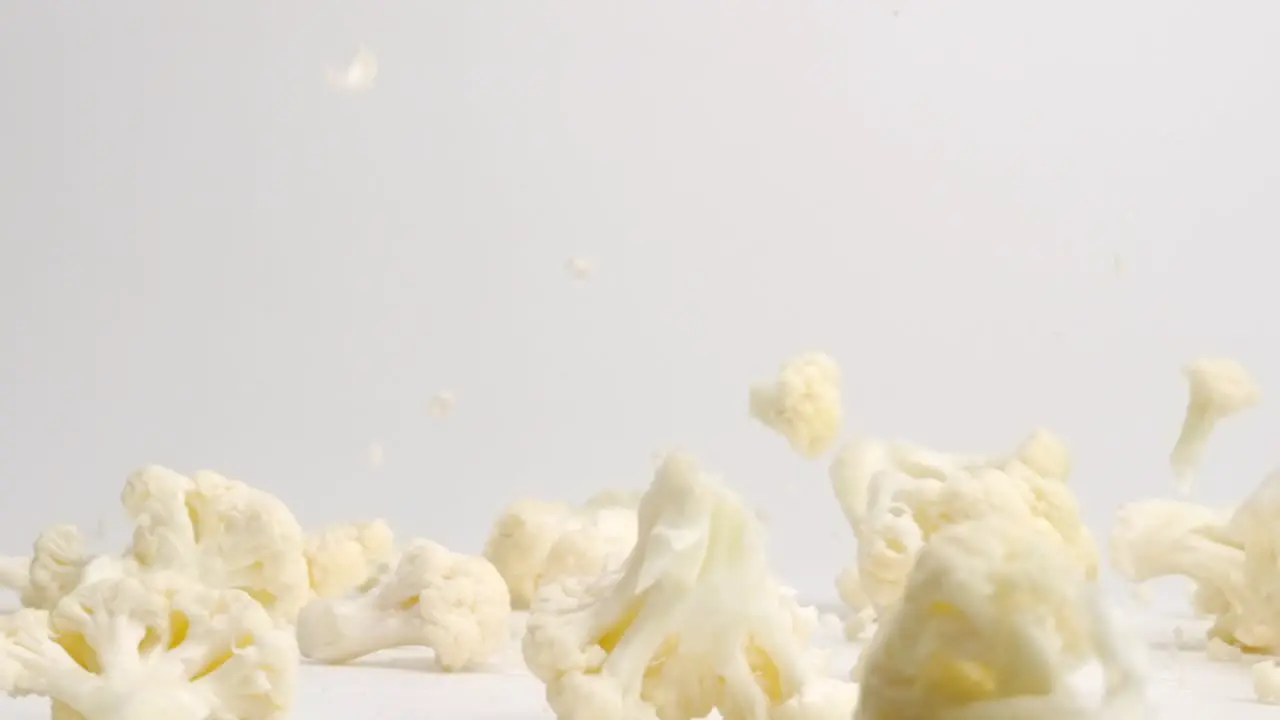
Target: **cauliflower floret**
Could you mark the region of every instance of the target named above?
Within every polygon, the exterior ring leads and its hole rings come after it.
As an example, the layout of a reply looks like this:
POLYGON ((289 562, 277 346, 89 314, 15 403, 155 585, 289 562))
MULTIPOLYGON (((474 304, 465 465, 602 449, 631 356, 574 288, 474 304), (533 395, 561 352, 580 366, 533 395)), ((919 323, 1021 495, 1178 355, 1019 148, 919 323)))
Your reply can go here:
POLYGON ((637 516, 634 510, 613 506, 603 506, 596 509, 575 513, 567 519, 559 536, 548 551, 538 583, 552 582, 565 577, 594 577, 620 566, 631 552, 637 540, 637 516))
POLYGON ((0 625, 0 687, 14 695, 42 695, 54 700, 54 716, 62 720, 207 720, 214 717, 242 720, 275 720, 286 715, 294 696, 298 659, 297 646, 290 632, 280 629, 256 601, 240 591, 207 589, 170 576, 154 575, 145 579, 117 578, 85 584, 61 600, 53 611, 23 610, 0 625))
POLYGON ((573 512, 573 508, 566 504, 524 498, 508 506, 497 519, 482 553, 497 569, 508 585, 514 609, 523 609, 528 607, 536 589, 547 555, 557 539, 566 520, 573 512))
POLYGON ((1029 435, 1012 454, 983 456, 952 455, 904 442, 858 439, 848 444, 831 465, 830 475, 837 497, 858 541, 857 568, 843 571, 836 581, 842 597, 855 612, 850 632, 866 625, 864 597, 879 615, 887 612, 900 598, 921 547, 934 535, 950 526, 990 516, 1001 516, 1020 523, 1051 529, 1089 579, 1097 573, 1097 547, 1081 520, 1077 503, 1065 482, 1071 464, 1064 445, 1049 432, 1040 428, 1029 435))
POLYGON ((1215 426, 1224 419, 1258 404, 1261 398, 1261 391, 1256 381, 1237 361, 1224 358, 1208 358, 1189 363, 1183 370, 1189 385, 1189 395, 1183 423, 1170 456, 1170 465, 1174 473, 1178 491, 1183 494, 1189 493, 1193 482, 1193 474, 1200 461, 1204 449, 1215 426))
POLYGON ((834 360, 825 354, 813 352, 799 355, 784 363, 775 381, 754 383, 749 392, 749 411, 754 418, 786 438, 794 451, 805 457, 817 457, 830 449, 839 433, 843 418, 841 403, 841 375, 839 367, 834 360))
POLYGON ((34 608, 49 609, 79 585, 81 571, 91 558, 85 551, 82 535, 75 526, 62 524, 48 527, 38 535, 33 547, 33 554, 30 562, 28 583, 22 595, 23 606, 34 608))
POLYGON ((126 559, 87 554, 81 533, 75 526, 62 524, 48 527, 39 534, 33 545, 33 555, 28 558, 0 558, 0 575, 6 576, 0 584, 20 590, 22 604, 28 608, 50 609, 62 598, 79 586, 93 579, 118 576, 133 570, 133 564, 126 559))
POLYGON ((303 656, 327 663, 342 663, 391 647, 425 646, 434 650, 437 663, 447 671, 471 668, 488 661, 509 637, 510 596, 505 582, 491 563, 483 558, 454 553, 434 542, 417 540, 404 550, 393 571, 364 591, 347 597, 313 599, 298 617, 298 639, 303 656))
POLYGON ((593 576, 617 567, 627 556, 635 542, 635 507, 629 493, 614 490, 601 492, 589 499, 581 509, 566 504, 527 499, 514 502, 499 516, 486 543, 483 554, 498 570, 507 583, 511 594, 513 609, 527 609, 540 583, 570 575, 593 576))
POLYGON ((384 521, 377 521, 328 526, 306 537, 305 553, 312 591, 320 597, 331 597, 343 594, 365 583, 383 566, 391 562, 395 553, 394 533, 384 521))
POLYGON ((579 579, 543 585, 535 599, 522 648, 528 668, 547 685, 547 699, 559 719, 617 720, 704 717, 714 706, 727 718, 763 718, 779 712, 785 717, 848 718, 853 705, 816 715, 819 700, 841 695, 808 689, 811 683, 821 682, 821 657, 807 646, 816 624, 816 613, 798 608, 792 596, 768 573, 759 521, 740 499, 717 480, 702 473, 690 457, 677 453, 666 457, 639 506, 639 541, 624 567, 589 583, 579 579))
POLYGON ((1091 661, 1100 662, 1107 677, 1104 709, 1134 709, 1142 705, 1142 691, 1135 662, 1118 640, 1090 584, 1065 552, 1057 536, 1044 525, 1023 526, 1011 518, 996 516, 949 527, 932 537, 919 557, 901 604, 887 617, 861 660, 862 693, 855 720, 986 718, 1094 718, 1086 700, 1074 694, 1065 679, 1091 661))
POLYGON ((189 478, 165 468, 150 465, 130 475, 122 493, 122 502, 135 527, 129 553, 145 571, 160 570, 183 574, 209 587, 243 590, 263 605, 276 618, 291 623, 311 595, 311 590, 302 529, 288 508, 273 495, 209 471, 199 471, 189 478))

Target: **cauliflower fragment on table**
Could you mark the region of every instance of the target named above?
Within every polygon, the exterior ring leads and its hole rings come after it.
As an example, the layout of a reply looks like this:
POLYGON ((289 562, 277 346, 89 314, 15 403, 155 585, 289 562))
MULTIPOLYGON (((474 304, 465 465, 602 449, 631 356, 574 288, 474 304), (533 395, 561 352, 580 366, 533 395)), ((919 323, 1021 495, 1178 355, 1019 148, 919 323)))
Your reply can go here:
POLYGON ((842 425, 843 413, 841 402, 841 375, 839 367, 833 359, 822 353, 813 352, 799 355, 783 364, 776 379, 771 382, 758 382, 751 386, 749 396, 749 411, 752 416, 787 439, 793 450, 803 456, 811 458, 821 455, 833 445, 842 425))
POLYGON ((297 636, 304 657, 328 663, 344 663, 387 648, 422 645, 434 650, 437 662, 444 670, 453 671, 475 667, 489 660, 509 638, 510 596, 505 582, 491 563, 483 558, 455 553, 436 543, 418 539, 402 552, 394 569, 378 581, 347 597, 319 598, 309 603, 298 617, 297 636))
POLYGON ((1170 465, 1174 472, 1178 491, 1185 494, 1190 492, 1194 474, 1213 429, 1222 420, 1258 404, 1261 398, 1261 390, 1251 375, 1236 361, 1224 358, 1210 358, 1195 361, 1187 365, 1183 371, 1189 385, 1189 395, 1183 423, 1170 456, 1170 465))
POLYGON ((1254 664, 1251 668, 1252 683, 1256 698, 1261 702, 1268 704, 1280 704, 1280 669, 1275 658, 1270 658, 1254 664))
POLYGON ((636 539, 635 497, 630 493, 615 490, 597 493, 579 509, 567 504, 528 499, 517 501, 506 508, 497 520, 482 553, 496 567, 508 584, 514 609, 527 609, 540 583, 569 576, 592 577, 617 567, 631 551, 636 539))
POLYGON ((752 512, 716 479, 702 473, 690 457, 674 453, 665 459, 639 506, 639 541, 624 568, 593 580, 573 579, 542 585, 534 602, 522 648, 528 668, 547 685, 547 700, 560 720, 647 720, 704 717, 716 708, 729 719, 830 720, 849 718, 856 694, 850 686, 821 677, 821 655, 809 649, 809 638, 818 626, 816 610, 800 608, 769 573, 763 545, 763 530, 752 512))
POLYGON ((341 595, 363 584, 376 574, 379 569, 392 561, 396 551, 393 532, 383 520, 327 526, 314 533, 307 535, 304 552, 306 557, 311 588, 319 597, 331 597, 341 595))
POLYGON ((860 615, 869 604, 877 615, 887 613, 901 596, 921 548, 942 529, 967 521, 995 515, 1051 529, 1080 569, 1091 578, 1097 573, 1097 546, 1081 519, 1077 502, 1065 482, 1071 466, 1064 444, 1045 429, 1036 429, 1010 455, 952 455, 909 443, 860 438, 848 443, 832 463, 829 474, 836 495, 858 543, 856 566, 843 571, 836 579, 840 597, 856 613, 853 631, 866 622, 860 615))
POLYGON ((273 616, 290 623, 312 595, 302 529, 286 505, 271 494, 210 471, 199 471, 188 477, 159 466, 148 466, 130 475, 122 493, 122 502, 135 527, 128 552, 144 571, 160 570, 182 574, 212 588, 241 589, 259 601, 273 616))
POLYGON ((0 621, 0 689, 15 696, 32 695, 51 697, 58 720, 207 720, 214 717, 242 720, 277 720, 285 716, 293 701, 298 663, 297 645, 289 631, 279 628, 258 603, 241 591, 206 589, 171 576, 154 575, 145 579, 119 578, 87 583, 62 599, 52 611, 25 609, 0 621))
POLYGON ((860 660, 862 694, 855 720, 1034 718, 1137 717, 1144 704, 1139 672, 1126 644, 1120 642, 1092 586, 1047 527, 1023 525, 1006 518, 992 517, 948 527, 932 537, 919 557, 901 603, 885 621, 860 660), (1108 680, 1100 714, 1070 688, 1067 676, 1093 662, 1100 663, 1108 680))

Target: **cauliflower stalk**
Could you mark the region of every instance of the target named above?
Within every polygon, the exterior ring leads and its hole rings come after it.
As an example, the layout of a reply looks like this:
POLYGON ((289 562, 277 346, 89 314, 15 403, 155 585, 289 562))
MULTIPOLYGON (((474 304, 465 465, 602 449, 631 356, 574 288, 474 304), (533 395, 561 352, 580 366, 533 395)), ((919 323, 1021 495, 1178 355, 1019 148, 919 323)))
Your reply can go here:
POLYGON ((1002 517, 991 517, 948 527, 932 537, 918 558, 902 601, 887 618, 859 661, 862 693, 854 720, 950 720, 1131 718, 1140 717, 1144 702, 1139 672, 1127 645, 1119 640, 1085 576, 1048 527, 1023 525, 1002 517), (1092 662, 1101 664, 1107 681, 1101 709, 1073 692, 1066 679, 1092 662))
POLYGON ((856 698, 854 686, 821 678, 820 656, 808 648, 808 638, 817 626, 816 612, 801 609, 770 575, 764 553, 762 529, 754 514, 716 479, 702 473, 690 456, 676 453, 666 457, 639 506, 639 542, 623 568, 593 581, 569 580, 543 585, 532 609, 522 651, 530 670, 546 684, 548 702, 561 720, 681 720, 704 717, 717 708, 726 720, 801 720, 849 718, 856 698))
POLYGON ((752 417, 784 437, 796 453, 809 458, 818 457, 831 448, 839 433, 843 418, 841 402, 841 375, 839 367, 833 359, 823 353, 811 352, 794 357, 783 364, 775 381, 754 383, 750 388, 748 408, 752 417))
POLYGON ((51 697, 58 720, 276 720, 286 716, 294 695, 298 658, 296 643, 252 598, 240 591, 207 589, 170 576, 156 575, 144 579, 122 577, 87 583, 59 601, 52 611, 26 609, 0 623, 0 689, 14 696, 35 695, 51 697))
POLYGON ((1092 578, 1097 572, 1097 547, 1080 518, 1078 506, 1065 482, 1071 464, 1064 445, 1046 430, 1033 431, 1011 455, 975 456, 950 455, 910 444, 862 438, 847 444, 829 470, 834 490, 858 542, 856 566, 842 571, 835 582, 841 599, 855 612, 845 630, 853 637, 868 625, 869 616, 887 614, 901 596, 919 553, 932 536, 955 524, 996 515, 1024 525, 1049 529, 1083 573, 1092 578))
POLYGON ((439 666, 450 671, 472 668, 489 660, 509 638, 510 595, 505 583, 493 565, 483 558, 454 553, 434 542, 419 540, 408 546, 392 571, 346 597, 322 598, 311 601, 298 617, 297 636, 302 654, 309 659, 340 664, 390 647, 425 646, 433 649, 439 666))
POLYGON ((636 542, 636 499, 632 494, 620 491, 606 491, 591 497, 580 509, 566 504, 527 499, 514 502, 498 517, 482 553, 498 570, 508 585, 514 609, 527 609, 540 583, 569 577, 592 577, 616 568, 625 560, 636 542))
POLYGON ((306 559, 311 587, 314 593, 321 597, 339 596, 360 586, 376 575, 381 568, 392 562, 396 551, 393 531, 384 521, 376 521, 328 526, 306 537, 304 552, 306 559))
POLYGON ((311 596, 310 580, 302 529, 290 511, 280 500, 270 494, 209 471, 200 471, 188 477, 159 466, 148 466, 130 475, 122 493, 122 502, 135 527, 129 553, 143 571, 164 571, 182 574, 209 587, 243 590, 262 604, 273 617, 290 623, 311 596))

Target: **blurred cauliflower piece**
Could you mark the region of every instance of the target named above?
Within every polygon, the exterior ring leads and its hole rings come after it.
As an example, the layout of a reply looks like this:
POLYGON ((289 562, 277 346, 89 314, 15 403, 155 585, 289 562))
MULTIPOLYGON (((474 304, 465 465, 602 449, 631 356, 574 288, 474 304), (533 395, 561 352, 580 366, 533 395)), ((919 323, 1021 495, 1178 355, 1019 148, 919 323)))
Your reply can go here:
POLYGON ((1096 576, 1098 557, 1097 545, 1081 520, 1078 505, 1066 483, 1071 461, 1063 443, 1046 430, 1036 429, 1009 455, 952 455, 909 443, 860 438, 846 444, 829 468, 832 487, 857 540, 857 566, 841 572, 836 581, 840 597, 854 611, 849 632, 855 632, 868 624, 867 605, 878 615, 888 613, 902 595, 921 548, 939 531, 964 522, 995 516, 1051 530, 1077 567, 1089 578, 1096 576))
POLYGON ((448 671, 473 668, 489 660, 509 638, 510 598, 506 584, 492 564, 483 558, 454 553, 436 543, 419 539, 410 544, 399 558, 394 569, 366 589, 346 597, 322 598, 311 601, 299 615, 297 633, 302 654, 309 659, 330 663, 344 663, 390 647, 423 646, 433 649, 439 666, 448 671))
POLYGON ((591 577, 615 568, 624 560, 636 541, 635 495, 626 491, 608 490, 593 496, 580 509, 567 504, 530 499, 520 500, 507 507, 496 521, 482 554, 496 567, 508 584, 514 609, 527 609, 540 583, 570 575, 591 577))
POLYGON ((1047 525, 1029 526, 998 516, 950 526, 933 536, 920 554, 900 604, 884 621, 860 661, 861 696, 855 720, 1035 718, 1039 720, 1141 717, 1145 705, 1139 671, 1126 643, 1120 642, 1090 583, 1047 525), (1100 663, 1107 678, 1101 709, 1074 693, 1066 678, 1094 661, 1100 663))
POLYGON ((1250 374, 1236 361, 1224 358, 1210 358, 1193 361, 1183 369, 1189 385, 1189 397, 1181 430, 1170 456, 1170 465, 1174 472, 1178 491, 1184 494, 1189 493, 1192 485, 1194 472, 1200 463, 1204 448, 1215 426, 1224 419, 1258 404, 1262 395, 1259 386, 1250 374))
POLYGON ((537 594, 522 649, 528 668, 547 685, 547 700, 560 720, 619 720, 704 717, 717 708, 725 718, 784 718, 791 720, 850 718, 855 694, 851 686, 824 678, 821 668, 823 656, 809 649, 809 640, 817 625, 817 612, 797 606, 791 593, 777 583, 769 573, 763 545, 763 532, 754 514, 718 480, 701 472, 691 457, 678 453, 667 456, 639 505, 639 542, 623 569, 590 581, 579 578, 544 584, 537 594))
POLYGON ((135 527, 129 553, 144 571, 167 571, 183 575, 211 588, 241 589, 260 602, 272 616, 290 623, 311 596, 310 581, 303 532, 289 509, 273 495, 210 471, 198 471, 189 478, 160 466, 148 466, 130 475, 122 493, 122 502, 135 527))
POLYGON ((305 552, 312 591, 320 597, 338 596, 358 587, 374 576, 381 567, 391 562, 396 552, 393 532, 384 521, 375 521, 327 526, 306 537, 305 552))
POLYGON ((1194 584, 1193 604, 1198 613, 1214 618, 1208 636, 1249 652, 1280 653, 1280 574, 1276 571, 1280 548, 1280 537, 1275 520, 1280 516, 1280 473, 1272 473, 1233 511, 1223 511, 1186 502, 1158 499, 1134 502, 1119 509, 1109 545, 1113 564, 1121 575, 1134 582, 1174 575, 1188 577, 1194 584))
POLYGON ((132 564, 127 560, 106 556, 87 554, 82 535, 76 526, 62 524, 51 526, 41 531, 33 545, 32 557, 0 559, 0 574, 5 576, 0 584, 20 591, 22 606, 39 609, 51 609, 62 598, 91 579, 119 576, 131 570, 132 564))
POLYGON ((279 628, 258 603, 241 591, 207 589, 175 578, 157 575, 146 578, 116 578, 84 584, 59 602, 52 611, 26 609, 0 622, 0 689, 16 696, 36 695, 53 699, 53 716, 61 720, 207 720, 211 718, 235 718, 239 720, 277 720, 286 716, 294 697, 298 659, 297 646, 290 632, 279 628))
POLYGON ((749 396, 749 408, 751 415, 763 424, 786 438, 794 451, 805 457, 813 458, 825 453, 834 443, 842 425, 843 412, 841 405, 841 372, 835 361, 827 355, 815 352, 800 355, 784 363, 775 381, 752 384, 749 396))

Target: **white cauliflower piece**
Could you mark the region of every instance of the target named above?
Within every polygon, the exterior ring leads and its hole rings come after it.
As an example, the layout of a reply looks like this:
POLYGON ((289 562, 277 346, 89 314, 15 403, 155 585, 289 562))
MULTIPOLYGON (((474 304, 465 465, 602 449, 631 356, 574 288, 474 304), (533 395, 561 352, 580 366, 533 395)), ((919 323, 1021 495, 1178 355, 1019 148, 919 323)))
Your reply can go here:
POLYGON ((1215 618, 1209 637, 1251 651, 1280 650, 1280 610, 1276 610, 1276 599, 1280 597, 1280 580, 1275 577, 1277 551, 1273 518, 1280 506, 1267 507, 1280 480, 1270 479, 1233 514, 1185 502, 1156 499, 1127 504, 1118 512, 1110 543, 1111 562, 1122 576, 1134 582, 1175 575, 1187 577, 1195 583, 1194 606, 1198 612, 1215 618))
POLYGON ((635 499, 626 491, 608 490, 593 496, 580 509, 567 504, 530 499, 520 500, 507 507, 497 520, 486 543, 483 554, 498 570, 507 583, 511 594, 513 609, 527 609, 540 583, 550 579, 560 579, 568 575, 594 576, 615 568, 626 558, 635 542, 635 499))
POLYGON ((559 536, 548 551, 538 582, 542 584, 568 577, 594 577, 618 567, 627 559, 637 540, 637 514, 635 510, 614 506, 604 506, 597 509, 573 513, 567 518, 559 536))
POLYGON ((1025 526, 1007 518, 996 516, 948 527, 932 537, 918 559, 903 600, 885 620, 861 660, 861 696, 855 720, 925 720, 1058 718, 1127 717, 1144 706, 1140 676, 1133 658, 1120 643, 1090 584, 1064 550, 1058 538, 1044 525, 1025 526), (1071 690, 1065 679, 1092 661, 1100 662, 1108 680, 1101 714, 1071 690))
POLYGON ((162 467, 148 466, 130 475, 122 493, 122 502, 135 527, 129 553, 145 571, 161 570, 185 575, 211 588, 240 589, 259 601, 275 618, 291 623, 312 594, 302 529, 288 508, 273 495, 209 471, 200 471, 188 477, 162 467))
POLYGON ((239 720, 277 720, 285 716, 293 701, 299 659, 296 644, 290 632, 280 629, 256 601, 240 591, 206 589, 175 578, 156 575, 145 579, 119 578, 88 583, 62 599, 52 611, 24 610, 0 623, 0 688, 11 694, 48 696, 54 703, 54 716, 60 720, 207 720, 211 718, 235 718, 239 720))
POLYGON ((1280 704, 1280 668, 1275 659, 1271 658, 1252 665, 1251 674, 1255 695, 1260 702, 1273 705, 1280 704))
POLYGON ((1189 396, 1183 423, 1170 457, 1170 466, 1174 472, 1177 488, 1183 494, 1190 493, 1194 472, 1200 463, 1204 448, 1215 426, 1223 419, 1259 404, 1262 392, 1256 381, 1237 361, 1224 358, 1211 358, 1194 361, 1183 369, 1189 385, 1189 396))
POLYGON ((750 389, 749 400, 749 413, 764 425, 785 437, 794 451, 803 456, 813 458, 825 453, 834 443, 842 425, 843 415, 841 403, 841 375, 839 367, 834 360, 825 354, 813 352, 800 355, 784 362, 775 381, 754 383, 750 389))
POLYGON ((115 557, 88 554, 85 549, 82 535, 76 526, 61 524, 48 527, 41 532, 34 543, 32 556, 24 558, 0 558, 0 575, 8 576, 0 584, 19 590, 24 608, 51 609, 58 601, 76 588, 92 579, 118 576, 132 570, 132 563, 115 557))
POLYGON ((363 584, 377 573, 379 569, 392 561, 396 551, 393 531, 383 520, 328 526, 307 536, 304 551, 307 563, 311 589, 319 597, 331 597, 341 595, 363 584))
POLYGON ((921 548, 935 534, 950 526, 989 516, 1003 516, 1020 523, 1041 525, 1053 530, 1089 579, 1097 574, 1098 552, 1092 537, 1081 520, 1078 505, 1065 482, 1071 465, 1063 443, 1046 430, 1037 429, 1021 442, 1014 452, 1007 455, 960 455, 943 453, 915 444, 860 438, 846 445, 829 468, 833 488, 858 542, 857 567, 843 571, 836 581, 841 598, 854 610, 851 633, 866 625, 866 603, 878 614, 886 613, 900 598, 921 548))
POLYGON ((821 655, 808 649, 809 636, 817 626, 816 612, 799 610, 791 594, 771 578, 765 558, 762 529, 754 513, 716 479, 702 473, 690 457, 677 453, 666 457, 639 506, 639 541, 623 569, 589 583, 580 579, 543 585, 534 602, 522 648, 528 668, 547 685, 547 701, 561 720, 621 720, 704 717, 715 707, 725 718, 848 718, 852 711, 852 693, 833 690, 821 674, 821 655))
POLYGON ((497 519, 482 553, 497 569, 508 585, 514 609, 524 609, 528 607, 536 589, 548 553, 558 538, 566 520, 573 514, 573 508, 567 504, 530 499, 522 499, 508 506, 497 519))
POLYGON ((410 544, 401 555, 393 571, 363 591, 346 597, 315 599, 306 606, 298 618, 297 635, 302 654, 309 659, 330 663, 343 663, 392 647, 425 646, 434 650, 437 663, 447 671, 472 668, 489 660, 509 638, 510 596, 505 582, 491 563, 483 558, 454 553, 434 542, 418 540, 410 544))

